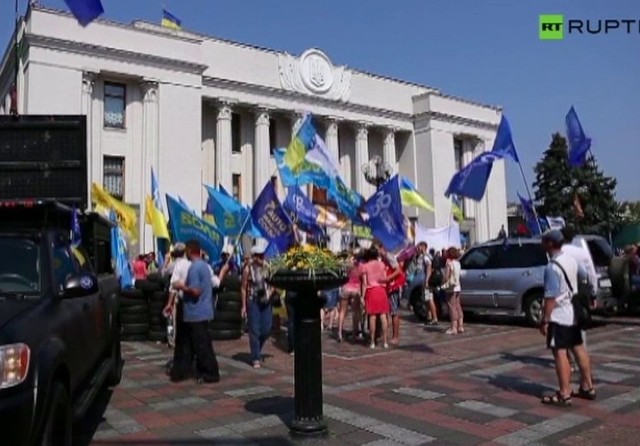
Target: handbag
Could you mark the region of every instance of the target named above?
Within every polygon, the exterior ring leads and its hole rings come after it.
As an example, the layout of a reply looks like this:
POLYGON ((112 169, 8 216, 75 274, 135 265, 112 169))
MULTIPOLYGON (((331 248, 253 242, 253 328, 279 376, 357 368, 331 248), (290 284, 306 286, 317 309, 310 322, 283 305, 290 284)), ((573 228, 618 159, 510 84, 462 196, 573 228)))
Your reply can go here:
POLYGON ((576 325, 582 330, 587 330, 590 326, 592 321, 591 314, 589 310, 589 296, 584 295, 579 292, 575 293, 573 288, 565 270, 559 262, 553 260, 550 262, 559 267, 563 274, 566 283, 572 295, 571 302, 574 312, 574 320, 576 325))

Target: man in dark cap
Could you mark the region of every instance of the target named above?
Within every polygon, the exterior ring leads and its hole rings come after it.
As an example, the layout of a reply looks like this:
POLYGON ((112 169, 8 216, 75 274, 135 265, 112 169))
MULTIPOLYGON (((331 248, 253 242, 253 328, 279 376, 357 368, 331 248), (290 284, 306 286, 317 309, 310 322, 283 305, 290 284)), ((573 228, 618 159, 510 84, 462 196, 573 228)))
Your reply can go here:
POLYGON ((542 397, 542 403, 563 407, 570 407, 572 395, 584 399, 594 400, 596 395, 591 376, 591 369, 590 358, 584 347, 581 330, 577 324, 572 301, 574 294, 578 292, 578 284, 587 277, 584 268, 571 256, 561 251, 565 240, 560 230, 552 230, 545 233, 542 237, 542 245, 550 257, 550 261, 545 270, 544 279, 544 298, 543 315, 540 329, 541 333, 547 337, 547 346, 553 353, 559 384, 559 389, 555 394, 542 397), (570 385, 571 369, 567 353, 570 349, 576 358, 580 369, 581 382, 578 392, 572 392, 570 385))

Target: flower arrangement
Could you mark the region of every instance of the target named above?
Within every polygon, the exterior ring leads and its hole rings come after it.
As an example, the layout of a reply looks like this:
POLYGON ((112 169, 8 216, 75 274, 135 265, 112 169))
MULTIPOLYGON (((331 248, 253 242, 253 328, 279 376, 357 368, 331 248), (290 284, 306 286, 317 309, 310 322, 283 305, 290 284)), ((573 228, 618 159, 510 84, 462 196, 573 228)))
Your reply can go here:
POLYGON ((310 245, 294 246, 288 251, 268 261, 269 276, 275 275, 279 272, 288 271, 308 271, 310 278, 317 273, 330 274, 336 277, 343 277, 346 273, 346 265, 344 261, 329 250, 310 245))

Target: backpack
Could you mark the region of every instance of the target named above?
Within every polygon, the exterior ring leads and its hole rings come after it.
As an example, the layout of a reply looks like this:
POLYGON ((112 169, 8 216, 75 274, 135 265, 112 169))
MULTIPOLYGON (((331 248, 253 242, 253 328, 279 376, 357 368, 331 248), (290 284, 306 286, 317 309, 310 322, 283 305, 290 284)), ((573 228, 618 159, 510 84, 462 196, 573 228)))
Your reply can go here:
POLYGON ((418 263, 419 255, 415 255, 407 262, 405 264, 404 270, 407 282, 412 282, 418 272, 418 263))
POLYGON ((431 273, 428 282, 428 287, 433 288, 441 287, 444 283, 444 270, 446 266, 441 256, 437 256, 432 259, 431 268, 431 273))

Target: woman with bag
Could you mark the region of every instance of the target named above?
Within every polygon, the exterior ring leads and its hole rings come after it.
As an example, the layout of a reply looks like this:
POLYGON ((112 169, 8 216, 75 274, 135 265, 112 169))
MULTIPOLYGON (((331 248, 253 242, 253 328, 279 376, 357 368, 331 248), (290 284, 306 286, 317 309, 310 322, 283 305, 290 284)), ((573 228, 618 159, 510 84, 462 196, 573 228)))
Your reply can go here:
POLYGON ((460 278, 461 268, 459 260, 459 252, 457 248, 452 247, 447 250, 447 256, 446 279, 445 286, 447 293, 447 304, 451 323, 451 327, 444 334, 459 334, 464 333, 463 320, 463 313, 460 296, 461 290, 460 278))

